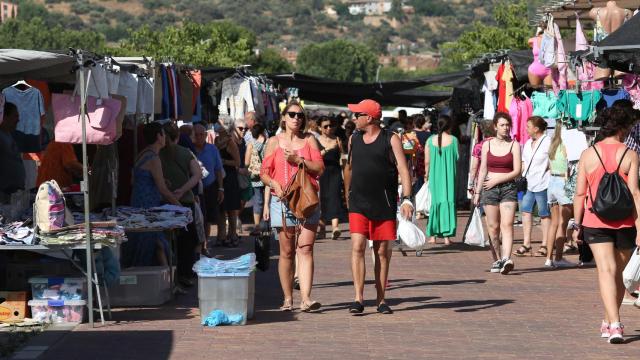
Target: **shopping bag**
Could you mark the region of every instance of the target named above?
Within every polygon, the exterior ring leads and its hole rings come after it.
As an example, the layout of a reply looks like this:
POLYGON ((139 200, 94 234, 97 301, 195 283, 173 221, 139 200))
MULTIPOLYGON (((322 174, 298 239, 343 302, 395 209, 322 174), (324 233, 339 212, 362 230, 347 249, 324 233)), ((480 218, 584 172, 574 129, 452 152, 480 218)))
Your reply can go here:
POLYGON ((428 180, 420 189, 416 195, 416 211, 428 215, 430 210, 431 202, 431 198, 429 190, 428 180))
POLYGON ((472 217, 464 237, 464 242, 469 245, 484 247, 485 245, 485 240, 480 211, 478 207, 476 207, 473 212, 472 217))
POLYGON ((400 217, 397 232, 398 237, 404 244, 410 248, 415 249, 421 250, 425 243, 426 239, 425 235, 413 222, 406 219, 400 217))
POLYGON ((633 292, 637 290, 640 285, 640 249, 636 248, 634 251, 632 256, 628 263, 623 272, 623 281, 624 285, 629 292, 633 292))

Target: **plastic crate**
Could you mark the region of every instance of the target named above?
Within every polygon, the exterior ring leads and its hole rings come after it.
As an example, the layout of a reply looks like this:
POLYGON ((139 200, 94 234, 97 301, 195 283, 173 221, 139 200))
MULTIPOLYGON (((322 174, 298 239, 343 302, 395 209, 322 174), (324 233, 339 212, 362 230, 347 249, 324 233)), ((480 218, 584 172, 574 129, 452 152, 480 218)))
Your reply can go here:
POLYGON ((31 308, 31 317, 35 320, 50 323, 82 323, 84 319, 86 301, 82 300, 31 300, 27 303, 31 308))
POLYGON ((109 293, 110 301, 112 306, 154 306, 163 304, 170 300, 171 296, 170 285, 170 276, 168 267, 153 266, 151 267, 134 267, 122 270, 119 279, 117 283, 109 287, 109 293))
POLYGON ((29 278, 28 282, 31 284, 32 296, 32 300, 85 300, 87 297, 87 284, 85 278, 75 277, 47 277, 43 276, 29 278))
POLYGON ((245 324, 247 319, 252 319, 254 315, 255 305, 255 272, 248 274, 232 274, 206 275, 198 274, 198 293, 199 305, 201 317, 206 317, 212 310, 221 310, 227 314, 243 314, 245 321, 241 324, 245 324))

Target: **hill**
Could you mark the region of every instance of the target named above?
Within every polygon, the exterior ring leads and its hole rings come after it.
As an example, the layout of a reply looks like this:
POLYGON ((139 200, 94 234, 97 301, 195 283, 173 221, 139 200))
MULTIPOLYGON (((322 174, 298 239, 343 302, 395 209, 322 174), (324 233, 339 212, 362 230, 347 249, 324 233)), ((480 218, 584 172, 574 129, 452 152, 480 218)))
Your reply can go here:
MULTIPOLYGON (((387 11, 372 11, 354 15, 353 1, 342 0, 117 0, 20 0, 19 17, 27 18, 35 16, 44 17, 48 23, 61 23, 68 29, 84 30, 91 29, 103 34, 108 42, 117 42, 127 37, 130 29, 138 29, 145 24, 155 30, 189 21, 204 23, 214 20, 225 19, 231 20, 253 31, 257 36, 260 46, 298 50, 305 45, 339 38, 363 42, 380 54, 406 54, 437 50, 441 43, 455 39, 475 21, 491 22, 493 6, 499 0, 457 0, 445 1, 431 0, 387 1, 373 0, 369 2, 374 5, 387 3, 387 11)), ((532 6, 541 0, 530 2, 532 6)))

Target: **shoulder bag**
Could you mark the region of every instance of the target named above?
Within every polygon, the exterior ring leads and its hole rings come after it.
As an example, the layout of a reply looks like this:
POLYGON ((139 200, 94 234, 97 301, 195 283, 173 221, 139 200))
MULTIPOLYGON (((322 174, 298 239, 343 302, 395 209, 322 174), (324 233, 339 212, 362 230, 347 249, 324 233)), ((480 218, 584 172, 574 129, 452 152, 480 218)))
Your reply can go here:
POLYGON ((514 180, 515 181, 516 187, 518 192, 526 192, 528 187, 528 183, 526 177, 532 164, 534 158, 544 139, 545 135, 540 140, 540 142, 533 153, 530 161, 526 171, 524 175, 519 177, 514 180))
POLYGON ((317 190, 310 180, 304 162, 299 165, 298 170, 285 189, 282 200, 294 216, 298 219, 306 219, 312 216, 316 210, 319 204, 319 199, 317 190))

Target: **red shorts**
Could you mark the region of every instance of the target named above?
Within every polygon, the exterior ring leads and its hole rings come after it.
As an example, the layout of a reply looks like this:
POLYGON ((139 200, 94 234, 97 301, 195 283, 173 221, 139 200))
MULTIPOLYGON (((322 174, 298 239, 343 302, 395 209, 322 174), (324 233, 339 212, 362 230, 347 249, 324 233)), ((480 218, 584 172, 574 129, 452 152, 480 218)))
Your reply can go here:
POLYGON ((358 213, 349 213, 349 220, 350 232, 364 235, 368 240, 381 241, 392 241, 396 239, 396 219, 388 220, 370 220, 363 215, 358 213))

